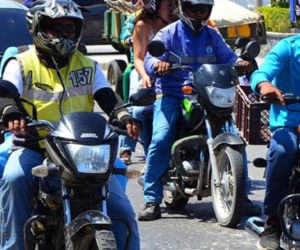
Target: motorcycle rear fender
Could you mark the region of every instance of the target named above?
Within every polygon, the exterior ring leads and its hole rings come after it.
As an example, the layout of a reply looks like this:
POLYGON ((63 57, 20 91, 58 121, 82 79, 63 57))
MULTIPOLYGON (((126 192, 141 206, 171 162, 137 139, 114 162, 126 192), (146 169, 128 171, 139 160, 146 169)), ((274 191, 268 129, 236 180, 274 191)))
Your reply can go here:
POLYGON ((234 135, 235 134, 224 132, 226 133, 222 133, 216 136, 215 140, 214 138, 212 145, 214 151, 215 150, 220 146, 225 144, 233 146, 244 146, 244 142, 241 138, 240 136, 234 135))
POLYGON ((89 225, 96 226, 101 225, 105 227, 110 227, 112 223, 109 217, 103 213, 99 211, 95 210, 89 210, 80 214, 73 220, 67 225, 65 225, 65 228, 66 234, 69 239, 71 238, 79 232, 82 228, 87 226, 89 225))

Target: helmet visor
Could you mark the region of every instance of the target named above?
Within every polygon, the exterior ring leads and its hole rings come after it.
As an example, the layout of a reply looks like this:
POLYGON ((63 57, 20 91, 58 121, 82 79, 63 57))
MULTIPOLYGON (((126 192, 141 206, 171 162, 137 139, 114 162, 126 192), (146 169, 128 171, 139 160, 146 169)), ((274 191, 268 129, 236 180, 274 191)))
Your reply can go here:
POLYGON ((53 19, 45 17, 42 21, 40 25, 40 31, 52 37, 66 37, 72 39, 76 38, 80 35, 81 31, 81 22, 75 19, 67 18, 61 18, 53 19))

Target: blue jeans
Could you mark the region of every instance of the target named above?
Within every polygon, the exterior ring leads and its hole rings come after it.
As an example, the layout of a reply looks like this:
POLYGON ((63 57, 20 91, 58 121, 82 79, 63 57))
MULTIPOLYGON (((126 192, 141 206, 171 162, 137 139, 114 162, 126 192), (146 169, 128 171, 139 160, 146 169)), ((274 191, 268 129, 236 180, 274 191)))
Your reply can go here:
POLYGON ((12 138, 11 134, 7 134, 6 132, 5 137, 5 141, 1 144, 0 145, 0 178, 2 177, 5 165, 6 165, 9 155, 9 150, 11 149, 12 145, 12 138))
MULTIPOLYGON (((132 117, 140 121, 142 125, 142 129, 140 135, 141 142, 142 142, 145 155, 147 155, 149 146, 151 140, 152 128, 152 123, 153 107, 151 106, 140 106, 142 107, 137 106, 133 106, 132 109, 132 117)), ((135 152, 136 142, 136 141, 129 137, 125 136, 120 136, 120 151, 128 150, 131 152, 135 152)))
MULTIPOLYGON (((24 249, 23 234, 23 226, 26 221, 31 215, 31 200, 34 178, 31 173, 32 168, 42 163, 44 159, 43 155, 33 150, 27 149, 19 149, 11 153, 11 154, 5 167, 2 179, 1 178, 0 195, 0 248, 4 250, 8 249, 13 250, 20 250, 24 249)), ((135 219, 135 214, 131 205, 119 182, 113 176, 109 183, 109 187, 110 193, 108 201, 108 206, 109 216, 119 216, 127 219, 131 226, 132 234, 130 249, 136 250, 140 248, 139 234, 136 220, 135 219)), ((125 240, 127 236, 127 231, 122 222, 113 221, 113 228, 116 238, 119 249, 124 249, 125 240)))
POLYGON ((144 185, 144 198, 145 202, 154 202, 161 203, 163 196, 163 184, 161 180, 162 175, 167 171, 170 159, 171 149, 172 143, 174 142, 176 135, 176 126, 179 120, 181 109, 181 100, 176 98, 165 96, 161 98, 156 100, 154 104, 153 119, 153 126, 152 139, 150 144, 146 161, 146 167, 144 185))
POLYGON ((267 154, 266 184, 265 196, 263 209, 265 214, 271 216, 277 216, 277 207, 282 198, 286 196, 288 192, 289 179, 291 175, 293 168, 297 162, 299 135, 295 128, 280 128, 275 130, 270 143, 270 147, 267 154))
POLYGON ((137 119, 141 122, 142 126, 142 129, 140 135, 141 143, 142 141, 145 156, 147 156, 148 151, 151 140, 152 130, 153 110, 153 106, 141 106, 143 107, 134 106, 133 109, 133 117, 137 119))
MULTIPOLYGON (((120 135, 119 138, 120 146, 119 148, 120 152, 124 151, 126 150, 131 152, 135 152, 135 148, 136 148, 137 141, 128 136, 120 135)), ((130 107, 128 109, 132 115, 133 109, 134 108, 130 107)))
MULTIPOLYGON (((181 112, 181 101, 176 98, 165 96, 155 101, 154 105, 153 124, 153 131, 152 140, 150 145, 146 163, 146 167, 144 183, 144 198, 145 202, 154 202, 161 203, 163 196, 163 184, 161 180, 162 175, 167 171, 169 162, 170 160, 171 148, 176 136, 177 125, 181 112)), ((247 157, 245 152, 243 159, 244 159, 245 177, 248 181, 248 176, 247 157)), ((233 125, 231 132, 238 135, 240 134, 233 125)), ((247 184, 246 189, 247 195, 250 191, 249 184, 247 184)))

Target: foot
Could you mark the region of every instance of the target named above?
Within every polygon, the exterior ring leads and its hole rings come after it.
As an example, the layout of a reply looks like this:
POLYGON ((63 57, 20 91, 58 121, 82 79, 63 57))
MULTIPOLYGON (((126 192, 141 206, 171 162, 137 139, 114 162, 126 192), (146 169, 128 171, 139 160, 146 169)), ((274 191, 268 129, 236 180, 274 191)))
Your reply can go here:
POLYGON ((119 156, 122 161, 127 165, 128 165, 132 164, 131 157, 132 154, 131 153, 129 150, 125 150, 121 152, 120 152, 119 156))
POLYGON ((260 206, 255 204, 248 198, 246 198, 246 202, 244 210, 244 215, 247 216, 260 216, 262 214, 262 210, 260 206))
POLYGON ((281 229, 278 221, 275 217, 272 217, 268 218, 264 226, 265 229, 264 230, 259 237, 259 240, 257 244, 257 249, 260 250, 275 250, 280 249, 280 245, 281 229))
POLYGON ((146 203, 144 208, 143 211, 140 212, 138 218, 139 221, 152 221, 161 218, 161 212, 159 204, 154 202, 150 202, 146 203))

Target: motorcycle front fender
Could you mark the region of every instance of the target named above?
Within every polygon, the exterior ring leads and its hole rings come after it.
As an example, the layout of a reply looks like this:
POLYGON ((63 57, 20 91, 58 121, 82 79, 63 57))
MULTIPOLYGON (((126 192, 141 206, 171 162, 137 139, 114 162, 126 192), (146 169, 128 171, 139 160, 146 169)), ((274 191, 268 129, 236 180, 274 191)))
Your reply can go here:
POLYGON ((73 220, 69 223, 70 224, 65 225, 65 235, 70 239, 79 232, 82 228, 87 226, 90 225, 97 225, 110 226, 112 223, 109 217, 103 213, 99 211, 95 210, 89 210, 80 214, 73 220))
POLYGON ((226 145, 237 146, 244 146, 244 142, 241 138, 240 136, 235 135, 231 133, 224 132, 216 136, 213 141, 212 146, 213 150, 215 150, 220 146, 226 144, 226 145))

